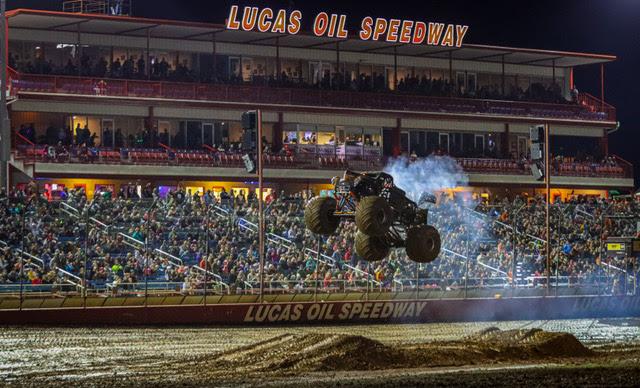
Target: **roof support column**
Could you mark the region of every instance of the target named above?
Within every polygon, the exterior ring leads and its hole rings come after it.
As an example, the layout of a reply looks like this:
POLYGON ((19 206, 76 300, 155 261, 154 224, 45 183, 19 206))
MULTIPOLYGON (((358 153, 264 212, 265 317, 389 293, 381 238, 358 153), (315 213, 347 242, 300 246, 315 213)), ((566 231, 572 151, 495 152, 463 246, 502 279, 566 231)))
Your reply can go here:
POLYGON ((394 90, 398 91, 397 90, 398 84, 398 70, 397 51, 397 47, 394 47, 394 90))
POLYGON ((277 37, 276 40, 276 69, 277 75, 276 79, 280 81, 282 80, 281 73, 281 65, 280 52, 279 37, 277 37))
POLYGON ((571 68, 570 69, 569 86, 570 90, 573 91, 575 85, 574 84, 574 69, 573 67, 571 68))
POLYGON ((401 118, 397 118, 396 126, 392 129, 392 155, 393 157, 397 157, 401 155, 401 134, 402 120, 401 118))
POLYGON ((609 146, 608 133, 606 129, 603 131, 603 135, 600 140, 600 151, 602 155, 600 156, 605 157, 609 155, 609 146))
POLYGON ((145 69, 147 78, 149 81, 151 74, 150 53, 150 41, 151 35, 150 37, 151 32, 151 28, 147 28, 146 45, 146 69, 145 69))
POLYGON ((555 64, 556 62, 554 58, 552 61, 552 81, 555 86, 556 80, 556 68, 555 64))
POLYGON ((500 157, 503 158, 508 158, 510 153, 510 128, 509 123, 505 123, 504 126, 504 131, 502 134, 501 145, 500 150, 501 154, 500 157))
POLYGON ((501 73, 501 87, 502 95, 504 98, 505 94, 506 85, 505 72, 505 55, 502 55, 501 60, 501 68, 502 66, 501 73))
POLYGON ((114 46, 111 46, 110 49, 110 60, 108 68, 107 76, 113 78, 115 78, 113 72, 114 54, 114 46))
POLYGON ((76 23, 77 35, 77 64, 77 68, 78 76, 82 76, 82 71, 81 67, 82 63, 82 57, 83 53, 81 42, 81 34, 80 23, 78 23, 77 25, 76 23))
POLYGON ((284 120, 283 116, 283 112, 278 112, 278 122, 274 125, 274 129, 272 135, 272 152, 279 152, 282 147, 283 139, 284 120))
POLYGON ((601 108, 603 112, 604 110, 604 101, 605 97, 604 92, 604 63, 601 63, 600 69, 601 87, 601 108))
POLYGON ((216 53, 217 49, 216 38, 216 33, 212 33, 212 58, 212 80, 214 83, 217 82, 217 62, 216 53))
POLYGON ((343 79, 341 70, 340 69, 340 41, 336 42, 336 68, 337 78, 339 83, 338 87, 340 87, 342 83, 343 79))
POLYGON ((6 188, 8 192, 10 182, 9 175, 9 167, 8 162, 10 154, 11 141, 9 113, 7 109, 6 100, 6 92, 8 89, 7 81, 8 81, 7 73, 8 59, 8 22, 5 16, 6 0, 0 0, 0 29, 4 35, 1 39, 0 44, 0 82, 2 87, 0 87, 0 188, 6 188))
POLYGON ((450 91, 450 96, 452 93, 454 88, 453 87, 454 83, 453 80, 453 64, 452 51, 449 51, 449 85, 451 86, 450 91))

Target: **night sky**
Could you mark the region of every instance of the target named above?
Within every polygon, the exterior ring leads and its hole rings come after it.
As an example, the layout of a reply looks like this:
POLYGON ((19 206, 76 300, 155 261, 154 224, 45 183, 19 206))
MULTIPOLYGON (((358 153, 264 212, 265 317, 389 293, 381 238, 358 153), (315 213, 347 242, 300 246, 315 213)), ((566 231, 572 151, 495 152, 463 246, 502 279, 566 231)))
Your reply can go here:
MULTIPOLYGON (((321 11, 347 14, 349 18, 349 31, 358 31, 362 17, 367 16, 456 23, 471 26, 464 42, 480 44, 611 54, 618 56, 618 61, 605 66, 605 100, 617 108, 621 128, 610 139, 610 151, 634 163, 637 180, 640 174, 640 119, 637 113, 639 108, 636 95, 640 87, 640 0, 541 0, 524 2, 509 0, 463 1, 449 0, 445 2, 429 0, 415 1, 388 1, 386 6, 374 1, 364 2, 327 0, 319 1, 298 1, 282 0, 278 1, 182 0, 133 0, 133 16, 218 23, 224 22, 231 4, 265 6, 277 9, 293 6, 303 12, 303 30, 308 31, 315 15, 321 11)), ((576 69, 575 82, 578 89, 600 97, 599 64, 576 69)), ((8 8, 30 8, 56 10, 62 10, 62 1, 46 0, 7 0, 8 8)))

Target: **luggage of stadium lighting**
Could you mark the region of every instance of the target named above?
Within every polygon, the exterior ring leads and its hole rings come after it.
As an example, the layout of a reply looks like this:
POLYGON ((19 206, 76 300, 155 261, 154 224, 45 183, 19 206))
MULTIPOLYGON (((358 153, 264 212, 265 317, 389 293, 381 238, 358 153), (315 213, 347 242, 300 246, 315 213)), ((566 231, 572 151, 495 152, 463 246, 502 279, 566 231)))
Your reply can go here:
MULTIPOLYGON (((638 221, 638 207, 636 198, 593 199, 583 198, 564 203, 549 204, 539 200, 480 204, 468 201, 442 200, 433 210, 434 219, 443 233, 444 248, 440 258, 429 265, 410 263, 401 252, 394 252, 395 258, 381 263, 363 263, 349 249, 353 236, 353 225, 345 222, 336 236, 323 241, 304 233, 301 215, 309 192, 272 197, 266 207, 266 268, 259 267, 252 246, 259 229, 255 208, 263 202, 244 198, 206 198, 182 192, 163 199, 87 197, 85 193, 69 193, 67 200, 51 201, 30 198, 11 187, 11 196, 2 199, 4 213, 0 233, 5 268, 19 268, 17 282, 1 284, 0 310, 6 305, 17 306, 9 297, 16 296, 19 310, 35 295, 80 296, 85 307, 88 298, 99 296, 122 296, 144 298, 145 307, 150 297, 197 296, 193 300, 206 305, 208 297, 218 301, 222 295, 257 296, 287 294, 313 294, 313 301, 337 293, 350 293, 368 299, 372 295, 407 293, 411 298, 508 297, 539 295, 636 295, 638 270, 637 259, 627 254, 608 256, 605 238, 620 238, 621 243, 636 246, 632 238, 638 221), (212 249, 235 252, 235 257, 212 253, 212 249), (545 209, 545 226, 536 224, 541 218, 541 209, 545 209), (51 223, 44 226, 38 217, 45 217, 51 223), (540 237, 552 235, 551 244, 540 237), (470 239, 470 230, 479 233, 470 239), (116 247, 111 253, 105 247, 116 247)), ((467 45, 469 49, 446 53, 449 57, 473 53, 501 57, 517 58, 517 52, 504 48, 467 45)), ((562 59, 568 67, 587 61, 595 63, 612 59, 566 54, 562 59)), ((558 53, 522 51, 522 55, 537 56, 535 62, 551 61, 555 68, 558 53)), ((546 145, 545 175, 546 198, 550 198, 549 150, 546 145)), ((2 165, 9 157, 8 142, 3 142, 2 165)), ((2 138, 9 138, 9 128, 3 119, 2 138)), ((2 93, 2 113, 6 118, 6 94, 2 93)), ((38 17, 38 12, 24 12, 26 16, 38 17)), ((84 21, 90 29, 91 19, 84 21)), ((12 275, 6 270, 5 280, 12 275)))

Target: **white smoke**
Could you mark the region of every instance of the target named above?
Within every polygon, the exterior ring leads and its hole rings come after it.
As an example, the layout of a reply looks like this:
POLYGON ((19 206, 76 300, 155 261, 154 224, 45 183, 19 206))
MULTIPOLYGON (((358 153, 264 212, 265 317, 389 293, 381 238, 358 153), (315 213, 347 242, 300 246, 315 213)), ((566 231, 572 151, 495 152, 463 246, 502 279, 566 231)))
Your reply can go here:
POLYGON ((434 155, 413 162, 405 157, 390 160, 384 170, 394 178, 394 184, 406 192, 408 197, 414 201, 418 201, 420 197, 423 193, 435 194, 435 192, 445 189, 450 189, 459 186, 466 186, 468 183, 468 177, 464 172, 462 168, 453 158, 446 156, 433 156, 434 155))

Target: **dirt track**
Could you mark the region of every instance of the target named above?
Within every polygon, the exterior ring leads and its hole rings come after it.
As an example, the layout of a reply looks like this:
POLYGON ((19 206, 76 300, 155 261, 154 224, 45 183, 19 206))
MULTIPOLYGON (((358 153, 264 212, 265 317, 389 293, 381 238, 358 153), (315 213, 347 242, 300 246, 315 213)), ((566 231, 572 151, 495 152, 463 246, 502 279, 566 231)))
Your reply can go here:
POLYGON ((158 385, 209 385, 334 386, 338 384, 349 386, 446 385, 472 384, 513 385, 535 383, 573 385, 635 385, 640 379, 640 319, 602 321, 592 320, 491 322, 485 323, 316 327, 232 328, 0 328, 0 380, 4 383, 35 386, 83 385, 104 386, 158 385), (536 328, 557 332, 567 332, 574 336, 555 335, 531 329, 536 328), (494 326, 509 332, 486 330, 494 326))

